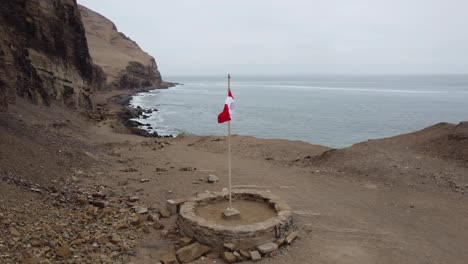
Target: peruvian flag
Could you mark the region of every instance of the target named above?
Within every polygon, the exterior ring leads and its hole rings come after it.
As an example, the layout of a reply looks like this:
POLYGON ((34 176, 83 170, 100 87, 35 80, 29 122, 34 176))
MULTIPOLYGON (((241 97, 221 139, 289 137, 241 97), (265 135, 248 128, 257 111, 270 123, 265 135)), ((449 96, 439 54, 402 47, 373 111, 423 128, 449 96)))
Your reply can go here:
POLYGON ((223 111, 218 115, 218 123, 223 123, 227 121, 230 121, 234 113, 235 109, 234 99, 233 97, 230 89, 228 89, 228 95, 225 102, 223 111))

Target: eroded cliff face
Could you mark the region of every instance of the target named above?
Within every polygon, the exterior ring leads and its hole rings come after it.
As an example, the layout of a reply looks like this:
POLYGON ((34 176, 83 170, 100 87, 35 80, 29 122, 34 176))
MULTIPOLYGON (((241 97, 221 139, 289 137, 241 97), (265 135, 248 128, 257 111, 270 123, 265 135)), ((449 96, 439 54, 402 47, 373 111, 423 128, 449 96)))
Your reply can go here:
POLYGON ((147 87, 160 87, 163 83, 155 59, 140 48, 137 43, 118 31, 114 23, 103 16, 83 6, 79 6, 82 18, 86 31, 86 35, 91 56, 94 62, 102 68, 108 77, 107 79, 108 87, 112 89, 127 89, 147 87))
POLYGON ((84 30, 76 0, 9 0, 0 2, 0 110, 5 110, 8 103, 14 103, 17 96, 26 98, 33 103, 41 103, 47 105, 54 102, 74 108, 87 109, 92 108, 90 96, 94 88, 103 88, 106 78, 101 69, 93 64, 89 52, 84 30))

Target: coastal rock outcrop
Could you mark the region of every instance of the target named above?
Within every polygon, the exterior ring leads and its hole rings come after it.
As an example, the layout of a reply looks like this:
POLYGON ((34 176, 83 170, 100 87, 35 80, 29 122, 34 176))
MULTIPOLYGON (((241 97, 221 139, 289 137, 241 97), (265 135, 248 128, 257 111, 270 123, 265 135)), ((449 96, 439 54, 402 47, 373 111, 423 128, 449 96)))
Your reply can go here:
POLYGON ((160 87, 165 85, 161 78, 155 59, 140 48, 138 44, 122 33, 118 31, 114 23, 105 17, 83 6, 79 6, 86 32, 86 36, 93 61, 102 68, 108 77, 107 80, 108 88, 113 89, 130 89, 148 87, 160 87))
POLYGON ((95 88, 103 88, 105 84, 105 76, 102 70, 92 63, 85 35, 85 31, 77 5, 76 0, 10 0, 0 2, 0 111, 6 110, 8 103, 14 103, 17 97, 23 97, 36 104, 49 105, 54 102, 76 109, 88 109, 93 108, 90 95, 95 88))

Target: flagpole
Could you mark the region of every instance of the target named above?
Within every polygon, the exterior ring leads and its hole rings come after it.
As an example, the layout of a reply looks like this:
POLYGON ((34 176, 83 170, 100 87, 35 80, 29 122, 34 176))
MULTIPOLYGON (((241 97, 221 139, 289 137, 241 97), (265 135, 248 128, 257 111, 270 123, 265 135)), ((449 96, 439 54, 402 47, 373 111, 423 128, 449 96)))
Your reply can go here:
MULTIPOLYGON (((231 172, 231 130, 230 121, 228 121, 228 169, 229 187, 229 208, 232 208, 232 192, 231 187, 232 189, 231 172)), ((228 74, 228 93, 230 89, 230 74, 228 74)))

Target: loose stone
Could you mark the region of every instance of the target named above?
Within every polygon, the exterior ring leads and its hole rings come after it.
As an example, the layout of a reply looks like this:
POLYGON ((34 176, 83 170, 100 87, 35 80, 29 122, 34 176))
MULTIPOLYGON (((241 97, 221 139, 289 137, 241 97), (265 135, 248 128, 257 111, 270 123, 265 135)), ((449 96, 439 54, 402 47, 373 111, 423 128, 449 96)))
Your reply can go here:
POLYGON ((232 252, 236 250, 236 245, 233 243, 224 243, 224 245, 223 245, 226 250, 227 248, 227 250, 232 252))
POLYGON ((278 245, 272 242, 268 242, 270 243, 266 243, 257 247, 258 250, 263 254, 269 253, 274 251, 278 249, 278 245))
POLYGON ((286 239, 285 239, 288 244, 291 244, 293 241, 294 240, 296 239, 298 235, 298 231, 295 231, 286 236, 286 239))
POLYGON ((128 201, 133 202, 139 201, 139 197, 135 196, 130 196, 128 199, 128 201))
POLYGON ((261 258, 261 256, 259 252, 257 251, 250 251, 250 254, 252 261, 259 261, 261 258))
POLYGON ((222 257, 225 262, 229 263, 233 263, 237 262, 237 258, 236 257, 233 253, 229 252, 223 252, 222 257))
POLYGON ((178 240, 181 247, 184 247, 190 245, 192 242, 193 241, 192 238, 188 237, 183 237, 178 240))
POLYGON ((242 258, 247 259, 247 260, 251 258, 250 253, 248 251, 241 249, 240 248, 239 252, 242 257, 242 258))
POLYGON ((63 245, 63 246, 57 249, 56 251, 56 255, 59 257, 63 258, 67 258, 71 256, 71 253, 70 249, 67 245, 63 245))
POLYGON ((161 258, 161 262, 164 264, 177 264, 179 263, 176 258, 176 256, 174 252, 171 252, 165 255, 161 258))
POLYGON ((188 263, 196 259, 209 252, 211 249, 210 247, 203 245, 197 242, 194 243, 178 250, 177 250, 176 254, 179 261, 183 263, 188 263))
POLYGON ((149 220, 147 221, 154 221, 152 222, 157 221, 159 220, 159 215, 157 214, 149 214, 147 219, 149 220))
POLYGON ((214 183, 219 181, 219 178, 215 175, 209 175, 207 179, 207 182, 210 183, 214 183))
POLYGON ((154 222, 153 227, 155 230, 159 230, 164 229, 164 225, 158 220, 154 222))
POLYGON ((171 216, 171 212, 170 212, 166 209, 162 209, 159 213, 162 218, 169 218, 171 216))

